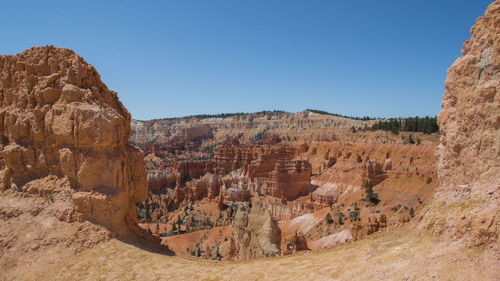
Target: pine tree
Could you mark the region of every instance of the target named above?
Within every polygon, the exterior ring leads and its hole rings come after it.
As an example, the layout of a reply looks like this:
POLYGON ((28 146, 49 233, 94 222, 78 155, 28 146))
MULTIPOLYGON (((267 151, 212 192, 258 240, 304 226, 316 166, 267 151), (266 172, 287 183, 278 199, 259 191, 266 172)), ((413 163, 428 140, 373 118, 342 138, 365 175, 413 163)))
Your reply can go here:
POLYGON ((410 145, 411 144, 415 144, 415 142, 413 138, 412 134, 410 134, 409 137, 408 141, 410 145))
POLYGON ((365 200, 366 200, 376 205, 377 204, 381 201, 378 198, 378 194, 373 191, 373 186, 371 182, 370 181, 366 181, 364 185, 365 191, 366 197, 365 195, 365 200))
POLYGON ((331 217, 330 213, 327 213, 325 219, 328 224, 332 224, 333 223, 333 219, 331 217))

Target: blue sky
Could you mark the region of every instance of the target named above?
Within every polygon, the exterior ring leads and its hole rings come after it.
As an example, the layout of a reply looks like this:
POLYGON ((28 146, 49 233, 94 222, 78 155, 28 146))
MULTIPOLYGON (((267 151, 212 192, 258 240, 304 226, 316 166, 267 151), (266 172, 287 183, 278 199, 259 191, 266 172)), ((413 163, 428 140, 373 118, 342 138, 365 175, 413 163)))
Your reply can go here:
POLYGON ((440 111, 447 69, 460 54, 463 42, 470 37, 469 30, 491 1, 475 0, 365 1, 289 0, 264 0, 109 1, 3 1, 0 11, 0 25, 2 32, 0 54, 15 54, 31 47, 51 44, 72 49, 96 67, 109 88, 118 92, 121 100, 136 120, 206 113, 247 112, 278 109, 295 112, 310 108, 348 115, 384 117, 435 115, 440 111))

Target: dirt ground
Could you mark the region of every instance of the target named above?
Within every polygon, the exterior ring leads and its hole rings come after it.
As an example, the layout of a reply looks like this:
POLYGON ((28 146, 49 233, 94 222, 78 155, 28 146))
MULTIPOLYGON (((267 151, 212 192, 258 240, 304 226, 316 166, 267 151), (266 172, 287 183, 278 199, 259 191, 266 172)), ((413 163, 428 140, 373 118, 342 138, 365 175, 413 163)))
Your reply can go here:
POLYGON ((19 267, 14 271, 0 279, 31 280, 500 280, 500 263, 498 257, 487 247, 466 248, 460 240, 451 243, 434 240, 430 234, 414 228, 409 224, 396 229, 375 234, 354 242, 318 252, 300 252, 290 256, 265 258, 240 262, 217 262, 194 258, 190 259, 153 253, 132 245, 114 239, 75 255, 65 256, 52 255, 41 258, 37 263, 19 267))

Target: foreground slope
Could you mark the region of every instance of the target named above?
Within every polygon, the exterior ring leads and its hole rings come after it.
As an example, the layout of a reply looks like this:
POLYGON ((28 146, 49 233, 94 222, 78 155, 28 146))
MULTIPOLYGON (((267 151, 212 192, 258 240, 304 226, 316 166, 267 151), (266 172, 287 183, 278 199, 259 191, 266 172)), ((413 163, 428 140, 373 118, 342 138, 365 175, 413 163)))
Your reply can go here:
POLYGON ((437 241, 426 232, 420 233, 408 225, 399 229, 376 234, 349 244, 345 244, 334 249, 314 253, 303 252, 290 256, 264 258, 239 262, 213 262, 197 259, 191 260, 179 257, 170 257, 145 251, 139 248, 114 240, 101 244, 96 247, 65 259, 56 258, 45 258, 33 266, 22 266, 13 274, 21 280, 178 280, 499 280, 497 274, 500 270, 499 262, 487 256, 482 248, 469 248, 460 243, 445 243, 437 241))

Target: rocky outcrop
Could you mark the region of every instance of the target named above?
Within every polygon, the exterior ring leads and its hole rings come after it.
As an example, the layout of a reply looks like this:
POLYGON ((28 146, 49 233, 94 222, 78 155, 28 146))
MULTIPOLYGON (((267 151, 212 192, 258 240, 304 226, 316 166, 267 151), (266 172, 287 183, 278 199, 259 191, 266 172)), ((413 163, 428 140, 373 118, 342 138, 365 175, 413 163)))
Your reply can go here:
POLYGON ((296 229, 295 232, 293 236, 283 245, 282 244, 281 255, 287 255, 292 254, 298 251, 305 250, 309 250, 309 248, 307 245, 307 241, 305 237, 302 233, 298 233, 296 229))
POLYGON ((317 205, 325 207, 334 204, 338 201, 338 195, 336 194, 330 194, 328 193, 332 190, 328 188, 319 188, 310 194, 310 202, 314 202, 316 206, 317 205))
POLYGON ((221 190, 222 198, 223 198, 225 202, 242 202, 249 201, 249 200, 251 196, 250 189, 245 185, 241 182, 239 184, 233 185, 227 188, 224 185, 221 190))
POLYGON ((0 115, 0 160, 1 190, 14 189, 18 192, 47 197, 52 201, 54 197, 65 196, 69 198, 59 218, 69 222, 87 220, 104 226, 115 235, 126 236, 136 225, 137 216, 134 203, 145 199, 147 194, 146 177, 142 153, 128 142, 130 135, 130 114, 120 102, 116 93, 108 89, 95 69, 71 50, 49 46, 36 47, 14 56, 0 56, 0 95, 1 100, 0 115), (44 186, 29 184, 44 178, 48 179, 44 186), (68 184, 56 184, 61 179, 68 184))
POLYGON ((262 146, 236 146, 222 147, 217 151, 214 160, 188 161, 180 161, 164 170, 150 172, 148 176, 148 185, 150 191, 164 194, 175 202, 176 207, 185 202, 194 202, 204 198, 215 199, 221 193, 225 202, 241 202, 248 201, 254 192, 284 199, 293 200, 302 195, 307 195, 310 190, 310 184, 311 166, 306 160, 287 160, 288 157, 292 157, 299 152, 300 148, 280 144, 273 146, 266 145, 262 146), (167 188, 175 188, 173 193, 168 193, 167 188))
POLYGON ((294 218, 305 214, 312 213, 315 209, 315 205, 313 205, 309 202, 299 201, 292 201, 294 202, 287 201, 285 205, 283 202, 277 202, 271 199, 272 200, 267 200, 263 202, 265 207, 268 209, 273 217, 280 221, 285 220, 289 220, 294 218))
POLYGON ((236 214, 234 225, 234 232, 238 254, 238 259, 241 260, 268 256, 279 255, 280 251, 281 231, 276 221, 264 207, 257 193, 252 200, 252 207, 249 213, 240 209, 236 214))
POLYGON ((381 164, 377 162, 378 161, 374 159, 370 159, 365 162, 364 173, 364 178, 365 178, 373 184, 376 184, 384 179, 383 172, 383 168, 381 164))
POLYGON ((177 162, 171 170, 171 172, 177 176, 177 181, 183 184, 186 180, 198 178, 204 175, 209 172, 213 172, 213 162, 209 161, 181 161, 177 162))
POLYGON ((385 215, 380 213, 378 214, 371 214, 368 218, 368 220, 366 224, 366 234, 369 235, 382 229, 387 227, 387 219, 385 215))
MULTIPOLYGON (((442 110, 438 117, 441 134, 441 138, 438 153, 438 169, 440 188, 429 207, 422 214, 423 226, 431 230, 434 234, 455 240, 464 238, 471 245, 494 244, 498 240, 500 211, 500 90, 500 1, 496 1, 488 7, 484 17, 478 19, 471 30, 472 36, 463 46, 462 57, 458 58, 448 71, 448 76, 445 83, 446 91, 443 98, 442 110)), ((500 252, 496 243, 497 253, 500 252)))
POLYGON ((166 188, 175 186, 177 179, 176 175, 173 174, 168 172, 162 171, 164 172, 157 172, 149 173, 147 177, 147 181, 148 189, 149 191, 154 192, 160 191, 166 188))
POLYGON ((269 173, 267 178, 262 179, 262 185, 260 189, 261 193, 267 195, 288 200, 294 200, 301 196, 309 194, 311 186, 310 180, 311 174, 311 166, 309 162, 302 160, 278 160, 276 163, 275 168, 269 173))
POLYGON ((465 43, 462 50, 462 57, 458 58, 448 71, 448 76, 445 83, 446 91, 443 98, 442 109, 438 117, 441 135, 441 143, 439 147, 439 179, 442 186, 460 185, 478 182, 484 180, 489 181, 495 178, 500 182, 500 133, 499 96, 500 82, 500 3, 497 1, 491 4, 484 16, 478 19, 475 26, 471 30, 472 38, 465 43))

